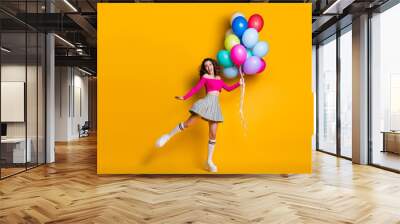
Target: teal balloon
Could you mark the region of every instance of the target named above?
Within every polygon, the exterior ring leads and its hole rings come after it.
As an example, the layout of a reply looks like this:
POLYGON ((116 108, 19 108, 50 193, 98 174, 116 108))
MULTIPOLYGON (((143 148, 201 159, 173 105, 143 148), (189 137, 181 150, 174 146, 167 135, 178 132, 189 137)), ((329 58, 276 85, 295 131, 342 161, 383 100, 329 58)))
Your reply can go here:
POLYGON ((233 63, 230 58, 230 52, 226 50, 220 50, 217 55, 217 59, 220 65, 222 65, 224 67, 232 67, 233 65, 233 63))
POLYGON ((246 59, 252 56, 253 56, 253 54, 251 50, 249 49, 247 49, 247 55, 246 59))
POLYGON ((237 68, 235 67, 226 67, 228 68, 224 68, 223 73, 226 78, 231 79, 236 78, 238 74, 239 73, 237 68))
POLYGON ((267 42, 263 41, 260 41, 253 47, 252 52, 254 56, 257 56, 261 58, 265 56, 268 52, 269 50, 269 46, 267 42))
POLYGON ((248 48, 252 48, 257 44, 259 37, 258 31, 254 28, 248 28, 243 34, 242 38, 241 38, 243 45, 244 45, 248 48))

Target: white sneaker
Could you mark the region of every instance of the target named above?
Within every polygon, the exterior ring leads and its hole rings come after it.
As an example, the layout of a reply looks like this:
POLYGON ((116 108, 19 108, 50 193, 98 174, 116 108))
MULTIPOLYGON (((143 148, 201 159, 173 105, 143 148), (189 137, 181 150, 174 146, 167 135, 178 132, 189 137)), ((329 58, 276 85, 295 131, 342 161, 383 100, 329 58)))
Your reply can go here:
POLYGON ((207 163, 209 171, 212 172, 217 172, 217 167, 214 163, 210 162, 209 164, 209 162, 207 163))
POLYGON ((158 148, 159 148, 163 147, 170 138, 171 137, 167 134, 165 134, 161 136, 156 142, 155 146, 158 148))

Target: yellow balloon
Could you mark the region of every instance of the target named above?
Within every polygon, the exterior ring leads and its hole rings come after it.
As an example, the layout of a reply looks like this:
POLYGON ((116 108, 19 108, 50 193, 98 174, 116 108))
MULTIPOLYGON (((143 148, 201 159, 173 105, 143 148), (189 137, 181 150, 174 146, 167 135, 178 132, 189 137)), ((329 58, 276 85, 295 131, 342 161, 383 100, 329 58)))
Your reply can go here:
POLYGON ((224 43, 225 48, 229 51, 230 51, 232 47, 238 44, 240 44, 240 40, 239 39, 236 35, 232 34, 231 34, 227 36, 224 43))

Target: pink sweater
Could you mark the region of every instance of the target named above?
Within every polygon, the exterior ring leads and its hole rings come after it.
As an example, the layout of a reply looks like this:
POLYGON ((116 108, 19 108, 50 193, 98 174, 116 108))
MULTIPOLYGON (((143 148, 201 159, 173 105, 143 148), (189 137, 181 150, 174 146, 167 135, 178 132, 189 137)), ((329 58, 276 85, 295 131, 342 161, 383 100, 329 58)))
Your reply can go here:
POLYGON ((240 86, 240 82, 238 82, 232 85, 233 86, 228 86, 228 85, 224 83, 222 79, 214 79, 206 78, 202 77, 198 83, 188 92, 183 97, 184 101, 185 100, 189 98, 196 93, 205 85, 206 91, 207 93, 211 91, 221 91, 222 87, 223 88, 228 91, 231 91, 240 86))

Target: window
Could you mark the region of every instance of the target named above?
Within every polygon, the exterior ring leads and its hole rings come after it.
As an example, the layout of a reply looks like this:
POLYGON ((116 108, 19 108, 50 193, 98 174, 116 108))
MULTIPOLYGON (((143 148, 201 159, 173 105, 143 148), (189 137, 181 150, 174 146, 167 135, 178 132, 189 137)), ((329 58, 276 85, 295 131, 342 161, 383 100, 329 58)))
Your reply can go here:
POLYGON ((351 25, 342 31, 340 38, 340 123, 340 144, 341 142, 340 150, 340 154, 345 157, 352 158, 352 34, 351 25))
POLYGON ((400 65, 399 61, 400 57, 400 32, 398 28, 398 23, 400 20, 400 5, 397 5, 379 14, 374 14, 371 20, 371 69, 371 114, 371 137, 372 143, 371 160, 373 164, 397 170, 400 170, 400 133, 398 132, 400 129, 400 65))
POLYGON ((318 149, 332 153, 336 153, 336 74, 336 36, 333 36, 323 43, 319 45, 318 50, 318 120, 318 149))

